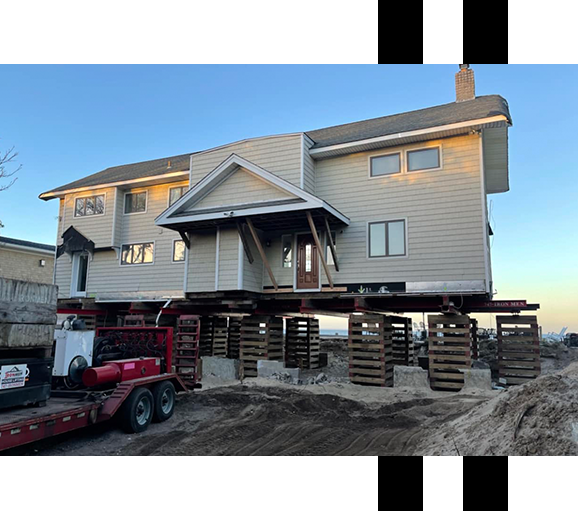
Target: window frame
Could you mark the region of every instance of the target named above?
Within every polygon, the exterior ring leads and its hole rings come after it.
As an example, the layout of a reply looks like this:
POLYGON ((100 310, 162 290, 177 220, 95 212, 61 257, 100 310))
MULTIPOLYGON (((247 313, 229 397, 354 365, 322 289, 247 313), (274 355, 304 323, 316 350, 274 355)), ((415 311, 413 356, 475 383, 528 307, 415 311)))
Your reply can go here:
MULTIPOLYGON (((106 211, 106 192, 102 193, 95 193, 80 195, 74 197, 73 212, 73 218, 77 219, 87 218, 91 218, 96 216, 100 217, 105 215, 106 211), (78 199, 84 199, 94 197, 95 199, 98 195, 103 197, 103 212, 101 213, 89 215, 76 215, 76 203, 78 199)), ((86 201, 84 210, 86 211, 86 201)))
POLYGON ((426 146, 420 147, 413 149, 405 149, 406 171, 407 174, 413 174, 421 172, 427 172, 431 171, 440 170, 443 168, 443 160, 442 147, 441 143, 436 145, 426 146), (414 170, 409 170, 409 154, 414 152, 418 152, 433 149, 438 149, 438 166, 414 170))
POLYGON ((119 257, 119 267, 136 267, 153 265, 155 264, 156 248, 156 241, 139 241, 137 242, 121 243, 119 257), (133 263, 123 264, 122 261, 123 247, 133 245, 143 245, 146 244, 153 244, 153 258, 152 262, 148 263, 143 262, 141 263, 133 263))
POLYGON ((131 215, 142 214, 147 213, 148 209, 148 189, 143 189, 145 190, 132 191, 128 191, 124 192, 123 207, 123 215, 131 215), (145 193, 145 209, 144 211, 132 212, 126 212, 126 201, 127 195, 132 194, 132 195, 141 194, 141 193, 145 193))
POLYGON ((188 188, 185 191, 174 204, 186 193, 187 193, 188 189, 190 189, 188 184, 183 184, 185 185, 180 185, 172 186, 168 188, 167 207, 171 207, 173 205, 170 203, 171 191, 172 189, 181 188, 188 188))
POLYGON ((295 261, 294 238, 294 234, 287 234, 281 236, 281 269, 291 269, 295 266, 294 261, 295 261), (286 238, 289 238, 291 245, 291 257, 290 266, 284 266, 284 246, 286 238))
POLYGON ((171 262, 175 264, 182 264, 186 262, 187 252, 187 248, 182 238, 176 238, 172 240, 172 253, 171 262), (181 260, 176 260, 174 259, 175 253, 175 246, 176 242, 180 242, 183 243, 184 247, 184 258, 181 260))
POLYGON ((397 217, 395 218, 391 218, 383 219, 367 222, 366 235, 366 258, 369 260, 381 259, 388 258, 386 259, 399 258, 409 258, 408 237, 408 221, 407 217, 397 217), (389 238, 387 224, 404 221, 404 254, 394 255, 388 255, 389 245, 389 238), (385 248, 386 254, 373 256, 371 254, 371 236, 370 231, 373 224, 386 224, 385 233, 385 248))
POLYGON ((389 151, 381 153, 374 154, 368 155, 368 179, 377 179, 386 178, 392 176, 396 176, 404 173, 405 159, 403 150, 398 150, 394 151, 389 151), (399 154, 399 172, 389 174, 377 175, 372 175, 372 160, 376 158, 395 155, 395 154, 399 154))

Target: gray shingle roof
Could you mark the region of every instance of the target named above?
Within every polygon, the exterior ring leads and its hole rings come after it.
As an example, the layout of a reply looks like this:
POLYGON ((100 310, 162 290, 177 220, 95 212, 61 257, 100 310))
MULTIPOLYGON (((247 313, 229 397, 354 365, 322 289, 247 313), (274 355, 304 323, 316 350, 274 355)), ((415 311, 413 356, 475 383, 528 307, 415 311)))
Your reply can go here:
POLYGON ((44 244, 23 240, 0 236, 0 244, 5 243, 21 246, 40 249, 44 250, 53 251, 55 250, 55 245, 50 245, 44 244))
POLYGON ((146 177, 156 176, 170 173, 189 170, 189 161, 191 153, 185 154, 158 159, 112 167, 99 172, 51 190, 44 193, 50 193, 90 186, 92 186, 129 180, 146 177), (171 165, 169 169, 168 165, 169 160, 171 165))
POLYGON ((367 120, 360 121, 306 132, 308 136, 315 142, 313 148, 323 147, 393 134, 439 126, 500 115, 504 115, 511 121, 507 100, 498 95, 476 97, 474 100, 457 103, 450 103, 433 107, 367 120))
MULTIPOLYGON (((450 103, 433 107, 361 121, 305 132, 315 143, 312 148, 317 148, 399 133, 500 115, 504 115, 511 121, 507 100, 498 95, 480 96, 472 100, 459 103, 450 103)), ((44 193, 53 193, 67 190, 165 174, 189 169, 189 158, 192 153, 180 155, 108 168, 102 171, 51 190, 44 193), (166 168, 170 160, 172 167, 166 168)))

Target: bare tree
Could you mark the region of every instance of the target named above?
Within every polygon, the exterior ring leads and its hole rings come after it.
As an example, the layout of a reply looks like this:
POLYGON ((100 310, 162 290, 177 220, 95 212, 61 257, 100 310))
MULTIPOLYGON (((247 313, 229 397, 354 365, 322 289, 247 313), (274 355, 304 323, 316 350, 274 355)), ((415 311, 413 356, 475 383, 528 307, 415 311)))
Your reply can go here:
MULTIPOLYGON (((14 146, 3 153, 0 152, 0 192, 5 190, 11 187, 17 179, 17 177, 12 177, 21 169, 21 165, 19 165, 15 168, 9 169, 8 166, 12 164, 16 163, 15 160, 18 155, 18 153, 14 151, 14 146), (2 180, 4 178, 9 180, 8 184, 3 184, 2 180)), ((1 220, 0 221, 0 228, 3 227, 1 220)))

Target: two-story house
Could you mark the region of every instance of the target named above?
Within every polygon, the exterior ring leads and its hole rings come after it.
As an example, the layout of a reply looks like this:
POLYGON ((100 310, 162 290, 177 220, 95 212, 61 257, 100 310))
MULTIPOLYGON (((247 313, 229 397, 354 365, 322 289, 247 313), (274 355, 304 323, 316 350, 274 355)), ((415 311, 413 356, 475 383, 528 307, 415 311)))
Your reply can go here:
POLYGON ((247 139, 189 154, 113 167, 41 194, 39 198, 60 200, 58 252, 54 280, 65 303, 131 304, 136 302, 185 307, 213 306, 215 310, 347 310, 347 296, 382 296, 393 311, 392 298, 431 297, 492 297, 492 288, 487 195, 508 191, 508 128, 512 123, 506 100, 497 95, 475 97, 473 70, 464 64, 456 75, 456 102, 312 131, 247 139))

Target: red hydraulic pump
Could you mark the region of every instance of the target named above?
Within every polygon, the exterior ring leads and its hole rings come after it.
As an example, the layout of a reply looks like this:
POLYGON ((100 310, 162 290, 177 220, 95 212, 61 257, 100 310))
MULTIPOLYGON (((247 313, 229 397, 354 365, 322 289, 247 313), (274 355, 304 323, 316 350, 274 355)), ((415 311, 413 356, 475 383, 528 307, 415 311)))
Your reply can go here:
POLYGON ((102 366, 87 368, 82 375, 83 384, 88 387, 100 386, 105 384, 116 383, 151 376, 159 375, 161 370, 161 362, 160 358, 146 357, 138 358, 119 360, 105 362, 102 366))

